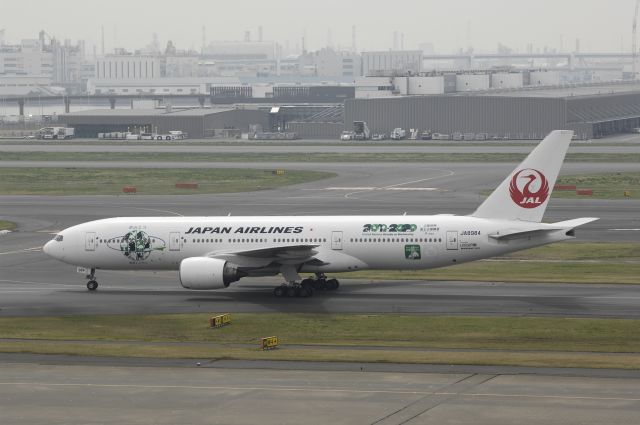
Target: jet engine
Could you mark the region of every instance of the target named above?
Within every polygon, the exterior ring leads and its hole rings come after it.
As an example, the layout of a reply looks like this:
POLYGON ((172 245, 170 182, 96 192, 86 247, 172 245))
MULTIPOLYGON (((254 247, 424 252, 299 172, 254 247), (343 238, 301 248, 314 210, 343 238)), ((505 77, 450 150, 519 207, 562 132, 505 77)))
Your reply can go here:
POLYGON ((193 257, 185 259, 180 263, 179 272, 179 276, 181 284, 184 288, 196 290, 200 290, 221 289, 229 286, 229 284, 238 280, 242 277, 246 276, 246 273, 239 271, 236 265, 220 259, 201 257, 193 257))

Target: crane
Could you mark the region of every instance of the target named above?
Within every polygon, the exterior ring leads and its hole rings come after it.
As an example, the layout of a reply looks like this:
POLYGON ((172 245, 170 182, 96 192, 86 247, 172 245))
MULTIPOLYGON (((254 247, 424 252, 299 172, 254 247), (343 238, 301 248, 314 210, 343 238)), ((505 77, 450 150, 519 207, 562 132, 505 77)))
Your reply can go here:
POLYGON ((632 27, 632 79, 636 80, 636 61, 637 57, 636 38, 637 19, 638 15, 638 11, 640 4, 640 0, 636 0, 635 9, 632 27))

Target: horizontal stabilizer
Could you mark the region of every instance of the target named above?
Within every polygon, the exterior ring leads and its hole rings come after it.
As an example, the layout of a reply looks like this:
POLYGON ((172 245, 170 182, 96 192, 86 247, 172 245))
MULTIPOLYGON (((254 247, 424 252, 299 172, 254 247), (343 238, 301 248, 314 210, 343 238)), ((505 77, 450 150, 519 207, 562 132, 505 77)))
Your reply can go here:
POLYGON ((598 220, 599 218, 586 217, 582 218, 573 219, 561 222, 552 223, 551 225, 558 228, 565 229, 569 230, 598 220))
POLYGON ((524 230, 512 231, 506 231, 493 234, 490 234, 489 237, 496 240, 503 241, 518 239, 524 239, 549 233, 560 229, 550 229, 545 229, 524 230))
POLYGON ((598 220, 598 218, 579 218, 550 224, 539 224, 538 226, 525 229, 509 229, 500 231, 489 235, 490 238, 501 241, 528 238, 547 234, 558 231, 570 231, 578 227, 589 223, 598 220))

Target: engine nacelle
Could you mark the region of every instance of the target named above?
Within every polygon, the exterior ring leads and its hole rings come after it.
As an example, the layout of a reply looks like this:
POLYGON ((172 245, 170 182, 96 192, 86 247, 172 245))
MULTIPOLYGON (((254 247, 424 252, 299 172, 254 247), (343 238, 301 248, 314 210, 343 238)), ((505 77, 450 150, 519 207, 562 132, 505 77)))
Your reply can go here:
POLYGON ((179 272, 179 276, 181 284, 184 288, 196 290, 200 290, 221 289, 229 286, 229 284, 238 280, 246 274, 238 270, 237 266, 224 260, 204 257, 193 257, 185 259, 180 263, 179 272))

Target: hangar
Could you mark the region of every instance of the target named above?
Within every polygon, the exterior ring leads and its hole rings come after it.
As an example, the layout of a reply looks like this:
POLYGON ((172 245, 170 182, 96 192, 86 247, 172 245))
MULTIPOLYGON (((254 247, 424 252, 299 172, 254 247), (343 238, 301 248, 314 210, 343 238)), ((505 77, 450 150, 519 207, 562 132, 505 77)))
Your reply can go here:
POLYGON ((597 138, 610 134, 623 132, 640 127, 640 84, 633 82, 612 82, 614 83, 568 86, 523 88, 422 96, 398 96, 379 98, 349 99, 345 101, 344 118, 345 126, 349 130, 353 121, 366 121, 373 133, 388 133, 395 127, 407 129, 413 128, 447 134, 460 133, 476 133, 500 138, 525 139, 541 139, 552 129, 573 129, 579 139, 597 138))
POLYGON ((167 133, 173 130, 180 130, 189 134, 189 138, 198 138, 211 137, 216 130, 225 129, 238 129, 248 132, 250 125, 260 125, 264 128, 269 128, 270 122, 269 111, 260 109, 244 109, 232 107, 226 108, 197 108, 177 109, 173 108, 90 110, 70 113, 59 116, 59 121, 70 127, 74 127, 76 137, 96 138, 99 133, 124 132, 144 132, 167 133))

